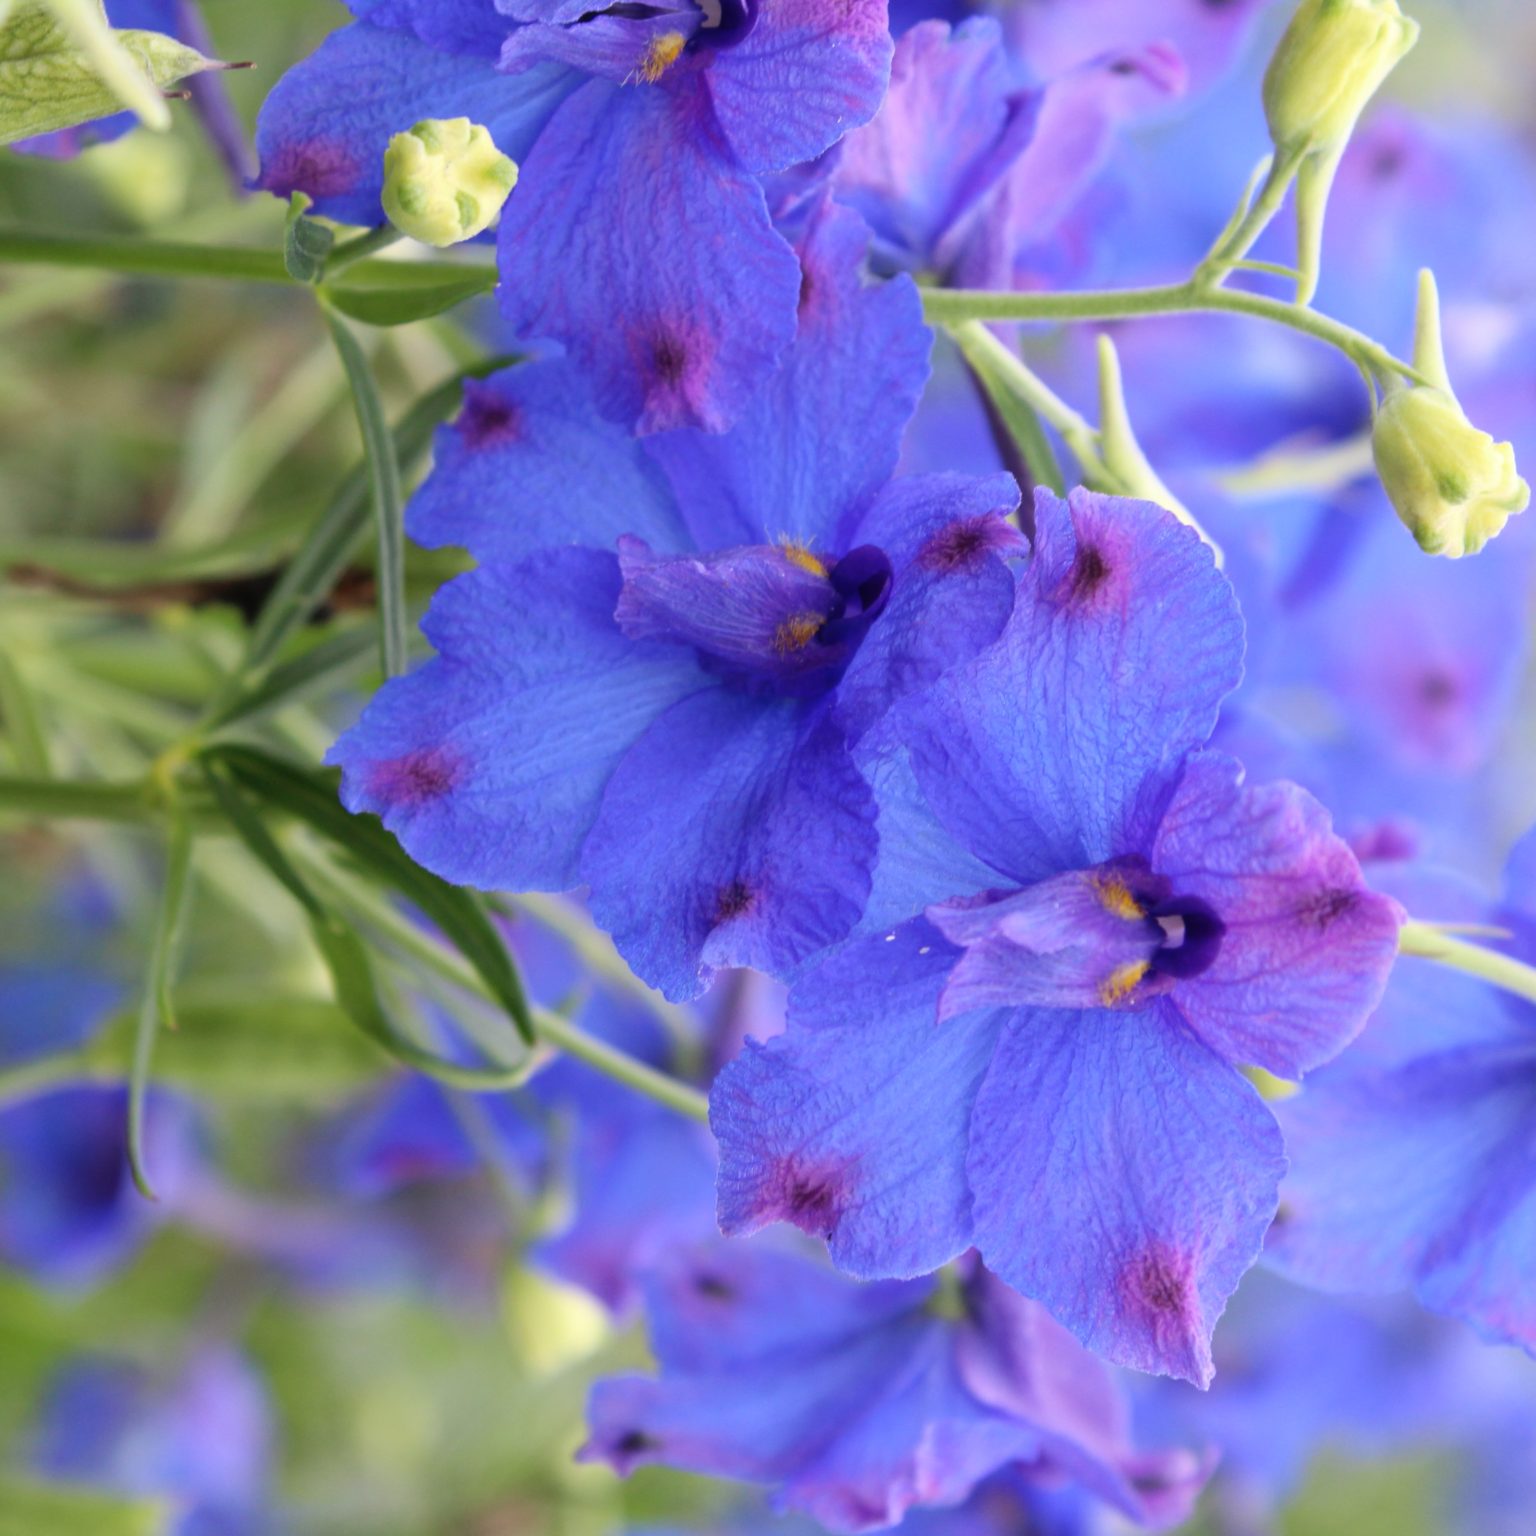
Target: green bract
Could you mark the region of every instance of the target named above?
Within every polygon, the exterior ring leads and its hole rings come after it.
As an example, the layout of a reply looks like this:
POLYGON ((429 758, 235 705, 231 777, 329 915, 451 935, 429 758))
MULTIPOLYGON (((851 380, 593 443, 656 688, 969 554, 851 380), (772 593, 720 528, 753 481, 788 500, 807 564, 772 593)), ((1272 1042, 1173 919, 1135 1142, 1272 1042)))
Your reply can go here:
POLYGON ((1455 558, 1475 553, 1502 530, 1509 516, 1523 511, 1530 501, 1529 485, 1518 475, 1512 446, 1473 426, 1453 396, 1437 387, 1400 388, 1388 397, 1378 415, 1373 435, 1373 452, 1379 475, 1396 511, 1426 552, 1455 558))
MULTIPOLYGON (((45 0, 17 0, 0 21, 0 145, 71 127, 123 110, 125 94, 107 80, 96 58, 81 42, 75 29, 45 0)), ((157 93, 187 77, 223 66, 171 37, 153 31, 121 30, 110 35, 157 93)))

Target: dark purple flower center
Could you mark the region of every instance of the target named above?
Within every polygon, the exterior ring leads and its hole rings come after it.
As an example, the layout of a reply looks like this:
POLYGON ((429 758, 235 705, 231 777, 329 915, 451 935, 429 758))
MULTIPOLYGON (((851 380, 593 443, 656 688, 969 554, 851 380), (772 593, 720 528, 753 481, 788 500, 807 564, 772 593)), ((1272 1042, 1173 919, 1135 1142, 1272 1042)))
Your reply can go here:
POLYGON ((730 47, 742 41, 754 28, 759 8, 759 0, 695 0, 704 18, 692 41, 693 47, 730 47))
POLYGON ((620 541, 619 556, 624 583, 614 615, 621 629, 634 640, 655 639, 690 645, 707 668, 749 691, 798 696, 818 694, 833 687, 888 602, 894 573, 888 555, 874 546, 860 546, 831 563, 799 544, 745 546, 688 556, 658 556, 638 540, 620 541))

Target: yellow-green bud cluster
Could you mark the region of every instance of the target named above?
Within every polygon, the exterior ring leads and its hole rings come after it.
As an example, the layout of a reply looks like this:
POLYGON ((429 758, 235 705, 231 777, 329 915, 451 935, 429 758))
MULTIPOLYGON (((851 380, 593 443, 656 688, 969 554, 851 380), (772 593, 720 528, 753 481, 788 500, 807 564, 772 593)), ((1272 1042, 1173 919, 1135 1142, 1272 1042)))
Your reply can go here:
POLYGON ((516 163, 498 149, 486 128, 466 118, 424 121, 392 138, 384 156, 383 208, 392 223, 406 236, 436 247, 451 246, 482 233, 494 223, 519 177, 516 163))
POLYGON ((1410 387, 1391 392, 1378 414, 1373 434, 1373 451, 1378 473, 1399 516, 1426 552, 1453 558, 1476 553, 1503 528, 1509 517, 1526 509, 1530 499, 1530 488, 1517 472, 1511 443, 1499 443, 1471 423, 1452 394, 1437 387, 1410 387))
POLYGON ((1280 154, 1308 154, 1342 150, 1365 106, 1397 63, 1413 46, 1419 34, 1418 24, 1401 13, 1397 0, 1304 0, 1279 42, 1264 78, 1263 101, 1271 137, 1280 154))

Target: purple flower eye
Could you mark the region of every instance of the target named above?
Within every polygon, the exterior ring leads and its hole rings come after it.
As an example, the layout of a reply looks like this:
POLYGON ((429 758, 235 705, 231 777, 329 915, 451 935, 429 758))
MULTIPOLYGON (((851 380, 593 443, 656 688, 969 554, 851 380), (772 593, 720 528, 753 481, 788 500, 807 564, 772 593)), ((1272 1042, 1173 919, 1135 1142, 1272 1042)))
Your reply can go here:
POLYGON ((893 571, 890 559, 880 548, 867 545, 856 548, 839 560, 829 573, 829 580, 841 599, 816 634, 817 643, 824 645, 856 645, 885 607, 890 595, 893 571))
POLYGON ((1178 979, 1188 979, 1200 975, 1211 967, 1219 953, 1226 926, 1212 908, 1198 897, 1174 898, 1151 911, 1150 916, 1162 931, 1164 941, 1151 960, 1151 971, 1178 979))
POLYGON ((693 40, 696 46, 729 47, 743 40, 752 31, 757 19, 759 0, 697 0, 704 18, 693 40))

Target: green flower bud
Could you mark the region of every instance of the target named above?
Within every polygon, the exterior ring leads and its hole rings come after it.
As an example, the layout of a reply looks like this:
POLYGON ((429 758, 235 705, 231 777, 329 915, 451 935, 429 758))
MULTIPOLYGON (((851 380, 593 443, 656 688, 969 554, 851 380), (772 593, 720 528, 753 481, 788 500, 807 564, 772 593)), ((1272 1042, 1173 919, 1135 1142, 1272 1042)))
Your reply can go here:
POLYGON ((1377 416, 1372 439, 1376 468, 1398 515, 1426 552, 1454 558, 1476 553, 1503 528, 1510 515, 1524 511, 1530 501, 1530 488, 1517 472, 1511 443, 1496 443, 1491 435, 1474 427, 1450 392, 1436 387, 1408 387, 1390 392, 1377 416))
POLYGON ((1268 67, 1263 84, 1263 101, 1272 140, 1281 156, 1342 151, 1359 116, 1388 74, 1417 41, 1419 24, 1402 15, 1396 0, 1302 0, 1268 67))
POLYGON ((431 246, 448 247, 478 235, 494 223, 518 179, 518 166, 498 150, 487 129, 464 118, 418 122, 409 132, 397 134, 391 140, 384 156, 383 208, 390 220, 403 234, 431 246))

